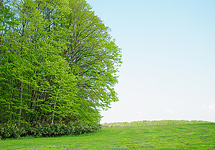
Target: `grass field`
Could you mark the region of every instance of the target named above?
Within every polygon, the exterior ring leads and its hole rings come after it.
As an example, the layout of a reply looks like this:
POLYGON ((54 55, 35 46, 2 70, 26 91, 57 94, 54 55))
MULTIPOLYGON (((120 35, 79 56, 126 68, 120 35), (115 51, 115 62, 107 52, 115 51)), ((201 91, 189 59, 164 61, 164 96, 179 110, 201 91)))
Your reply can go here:
POLYGON ((61 150, 72 149, 131 149, 161 149, 165 150, 170 149, 205 149, 210 150, 215 149, 215 123, 206 122, 198 121, 170 121, 143 121, 128 123, 120 123, 104 124, 102 129, 98 132, 76 136, 53 137, 47 138, 32 138, 10 139, 0 141, 0 149, 2 150, 9 149, 13 150, 17 149, 22 150, 26 149, 37 150, 46 150, 57 149, 61 150))

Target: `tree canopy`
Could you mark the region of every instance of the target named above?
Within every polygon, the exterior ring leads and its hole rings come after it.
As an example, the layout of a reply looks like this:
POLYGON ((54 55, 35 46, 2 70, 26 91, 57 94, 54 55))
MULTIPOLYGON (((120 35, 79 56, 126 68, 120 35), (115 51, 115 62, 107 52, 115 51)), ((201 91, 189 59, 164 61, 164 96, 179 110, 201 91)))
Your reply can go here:
POLYGON ((114 89, 114 86, 117 82, 117 73, 121 63, 121 50, 116 44, 114 40, 109 33, 109 29, 93 11, 90 5, 84 0, 10 0, 12 1, 1 0, 0 3, 0 97, 0 123, 14 123, 20 126, 27 124, 41 123, 45 122, 52 125, 56 120, 66 124, 72 122, 99 123, 101 118, 100 110, 109 108, 111 103, 118 101, 117 94, 114 89))

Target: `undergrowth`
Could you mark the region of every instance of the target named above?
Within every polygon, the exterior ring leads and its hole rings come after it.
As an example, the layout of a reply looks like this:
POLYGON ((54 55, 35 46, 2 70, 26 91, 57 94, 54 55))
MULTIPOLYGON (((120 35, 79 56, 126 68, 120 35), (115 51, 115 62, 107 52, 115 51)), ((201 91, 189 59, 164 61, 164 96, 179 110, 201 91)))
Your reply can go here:
POLYGON ((91 124, 83 123, 71 122, 67 124, 64 124, 56 122, 57 123, 52 124, 42 123, 43 124, 37 123, 33 125, 29 125, 21 126, 21 127, 16 124, 0 124, 0 139, 13 138, 17 138, 29 136, 38 137, 50 137, 66 135, 78 135, 80 134, 94 132, 102 128, 100 124, 91 124))

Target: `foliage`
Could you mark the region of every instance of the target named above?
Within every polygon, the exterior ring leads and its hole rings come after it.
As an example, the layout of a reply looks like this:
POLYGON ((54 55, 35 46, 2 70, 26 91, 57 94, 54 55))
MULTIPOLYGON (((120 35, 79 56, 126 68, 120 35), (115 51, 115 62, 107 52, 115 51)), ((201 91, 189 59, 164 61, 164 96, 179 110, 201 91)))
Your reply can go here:
MULTIPOLYGON (((175 124, 172 120, 172 124, 164 125, 135 126, 129 127, 107 127, 103 128, 97 132, 75 136, 54 137, 50 138, 21 138, 17 140, 10 140, 8 139, 0 141, 0 149, 4 150, 5 149, 44 149, 42 150, 51 149, 215 149, 215 124, 206 122, 205 123, 201 122, 190 124, 188 124, 182 120, 181 123, 175 124)), ((175 122, 180 122, 179 120, 175 122)))
MULTIPOLYGON (((9 125, 6 129, 4 133, 10 128, 15 134, 16 130, 11 126, 11 124, 20 130, 35 122, 52 126, 56 122, 67 125, 71 122, 82 122, 84 127, 77 125, 77 133, 88 132, 87 124, 99 124, 101 117, 100 110, 110 108, 110 103, 118 100, 114 87, 117 82, 117 76, 116 74, 121 63, 121 51, 116 44, 108 32, 109 28, 104 25, 100 18, 96 16, 89 5, 85 0, 63 0, 59 1, 53 0, 11 0, 0 1, 1 12, 0 19, 0 117, 0 124, 9 125)), ((41 130, 42 136, 47 132, 41 130)), ((16 137, 14 134, 6 137, 16 137)), ((36 137, 41 134, 34 133, 36 137)), ((36 129, 35 125, 32 130, 36 129)), ((46 133, 50 136, 53 134, 46 133)))
POLYGON ((50 125, 50 124, 45 123, 39 124, 41 123, 36 123, 32 125, 28 125, 24 127, 21 128, 15 124, 11 124, 11 125, 8 124, 0 125, 0 139, 11 138, 19 138, 25 136, 44 137, 48 137, 46 136, 52 137, 56 136, 69 135, 75 135, 84 134, 97 131, 98 130, 102 127, 101 126, 100 124, 90 124, 74 122, 71 122, 67 124, 63 124, 60 122, 55 122, 55 123, 50 125))

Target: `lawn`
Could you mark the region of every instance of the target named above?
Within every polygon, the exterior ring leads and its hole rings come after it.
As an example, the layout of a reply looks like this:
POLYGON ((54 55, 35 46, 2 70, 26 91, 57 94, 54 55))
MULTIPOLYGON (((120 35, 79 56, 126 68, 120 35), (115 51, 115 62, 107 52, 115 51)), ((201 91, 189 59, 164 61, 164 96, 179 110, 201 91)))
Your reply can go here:
POLYGON ((9 139, 0 141, 0 150, 9 149, 13 150, 17 149, 24 150, 24 149, 43 150, 60 149, 58 150, 67 149, 161 149, 165 150, 170 149, 215 149, 215 123, 194 121, 191 122, 187 121, 140 121, 142 122, 124 123, 104 124, 102 129, 98 132, 76 136, 53 137, 45 138, 31 138, 9 139))

